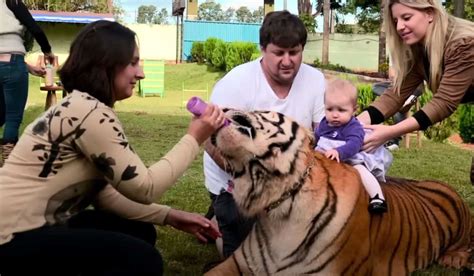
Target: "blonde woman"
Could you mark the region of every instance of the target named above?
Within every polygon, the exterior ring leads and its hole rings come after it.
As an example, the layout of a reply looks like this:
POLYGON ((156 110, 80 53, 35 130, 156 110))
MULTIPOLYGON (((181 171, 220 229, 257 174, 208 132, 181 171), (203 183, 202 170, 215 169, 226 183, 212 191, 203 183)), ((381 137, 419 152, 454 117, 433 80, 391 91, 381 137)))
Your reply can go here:
POLYGON ((444 119, 453 113, 460 103, 472 102, 474 98, 474 23, 447 14, 438 0, 386 0, 387 5, 384 11, 384 19, 387 37, 395 72, 395 78, 392 86, 367 109, 358 116, 358 120, 374 131, 367 135, 364 141, 364 150, 371 151, 391 139, 415 130, 423 130, 431 125, 444 119), (390 126, 379 124, 397 112, 403 105, 406 100, 425 79, 434 95, 433 99, 411 117, 396 124, 390 126))

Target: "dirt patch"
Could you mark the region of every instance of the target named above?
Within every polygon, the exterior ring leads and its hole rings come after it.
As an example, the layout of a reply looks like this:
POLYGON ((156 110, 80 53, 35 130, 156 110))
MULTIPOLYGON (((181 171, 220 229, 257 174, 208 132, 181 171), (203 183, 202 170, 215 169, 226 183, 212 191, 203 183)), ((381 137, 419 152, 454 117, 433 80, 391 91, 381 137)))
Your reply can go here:
POLYGON ((463 143, 462 138, 458 135, 460 134, 455 134, 448 138, 450 142, 451 142, 455 145, 460 147, 461 148, 469 150, 473 152, 474 152, 474 144, 470 143, 463 143))

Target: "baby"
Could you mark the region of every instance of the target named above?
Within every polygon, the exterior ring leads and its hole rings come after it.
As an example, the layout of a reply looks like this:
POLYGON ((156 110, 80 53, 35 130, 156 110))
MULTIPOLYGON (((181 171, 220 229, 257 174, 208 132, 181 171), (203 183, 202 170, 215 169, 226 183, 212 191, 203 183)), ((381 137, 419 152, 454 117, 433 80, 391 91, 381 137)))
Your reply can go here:
POLYGON ((359 172, 364 186, 370 197, 368 209, 370 213, 376 214, 380 214, 387 211, 387 205, 378 180, 385 182, 385 173, 388 169, 392 161, 392 156, 390 152, 383 147, 380 147, 372 153, 368 153, 361 151, 363 145, 365 133, 362 124, 354 117, 357 107, 357 89, 348 81, 338 79, 329 83, 326 90, 324 102, 325 106, 325 118, 323 118, 315 132, 315 136, 318 142, 315 149, 322 152, 328 158, 350 164, 359 172))

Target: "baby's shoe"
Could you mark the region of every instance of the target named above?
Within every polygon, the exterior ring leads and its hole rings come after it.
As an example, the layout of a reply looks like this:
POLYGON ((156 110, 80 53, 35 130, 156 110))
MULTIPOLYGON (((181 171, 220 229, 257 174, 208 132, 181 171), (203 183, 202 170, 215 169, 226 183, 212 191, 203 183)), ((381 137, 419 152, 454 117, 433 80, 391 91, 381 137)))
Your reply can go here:
POLYGON ((384 199, 379 198, 378 194, 377 194, 372 198, 370 198, 369 202, 368 211, 372 214, 382 214, 386 212, 387 212, 387 205, 384 199))

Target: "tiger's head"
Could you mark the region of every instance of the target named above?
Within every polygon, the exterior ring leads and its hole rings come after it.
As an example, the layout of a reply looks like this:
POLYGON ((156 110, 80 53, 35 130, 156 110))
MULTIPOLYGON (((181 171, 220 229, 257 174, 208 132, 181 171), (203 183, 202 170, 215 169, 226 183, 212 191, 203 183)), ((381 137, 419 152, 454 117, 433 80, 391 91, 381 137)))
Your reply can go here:
POLYGON ((233 176, 234 188, 233 195, 239 207, 244 214, 253 216, 263 211, 280 198, 286 192, 290 190, 299 181, 306 170, 309 160, 308 156, 312 156, 314 140, 313 134, 310 130, 299 125, 288 117, 276 112, 263 111, 245 112, 234 110, 226 110, 226 115, 230 122, 228 126, 222 128, 211 137, 211 142, 220 152, 223 158, 228 172, 233 176))

